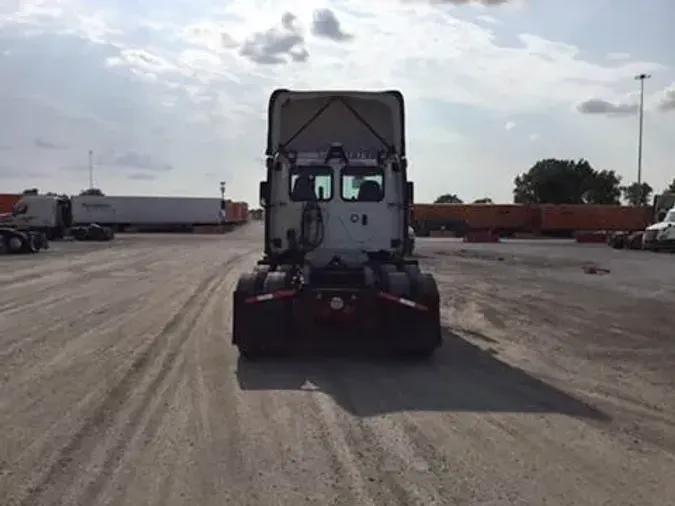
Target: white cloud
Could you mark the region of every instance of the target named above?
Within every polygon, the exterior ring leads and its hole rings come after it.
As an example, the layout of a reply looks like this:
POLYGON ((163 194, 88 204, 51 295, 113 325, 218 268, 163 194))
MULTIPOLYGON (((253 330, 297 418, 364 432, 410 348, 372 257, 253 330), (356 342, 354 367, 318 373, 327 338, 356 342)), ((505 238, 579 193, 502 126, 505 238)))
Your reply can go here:
POLYGON ((639 106, 637 103, 615 102, 602 99, 593 98, 584 101, 579 104, 577 108, 582 114, 596 114, 615 115, 619 116, 624 115, 634 115, 638 110, 639 106))
POLYGON ((664 112, 675 111, 675 83, 672 84, 664 89, 658 101, 658 106, 659 110, 664 112))
POLYGON ((318 37, 322 37, 336 41, 344 41, 349 40, 353 37, 345 32, 336 16, 332 10, 327 8, 314 10, 312 25, 312 33, 318 37))
POLYGON ((255 63, 262 64, 282 64, 290 62, 305 62, 309 55, 305 46, 304 36, 296 25, 296 15, 286 11, 281 17, 280 27, 273 26, 261 31, 254 32, 244 40, 239 49, 240 54, 255 63))
MULTIPOLYGON (((452 140, 454 165, 462 176, 452 193, 489 194, 497 200, 509 198, 512 178, 550 150, 567 150, 560 157, 596 156, 609 161, 613 144, 635 132, 619 129, 610 143, 589 117, 570 110, 575 106, 590 114, 634 114, 636 97, 625 94, 636 72, 651 72, 675 80, 664 64, 611 54, 599 61, 588 60, 586 48, 544 38, 546 25, 537 33, 517 33, 507 23, 495 27, 494 19, 509 1, 480 2, 431 0, 379 2, 289 0, 282 3, 265 0, 201 1, 168 0, 155 8, 103 0, 95 4, 82 0, 28 0, 0 7, 0 64, 13 78, 0 81, 0 107, 11 112, 12 124, 0 123, 3 144, 10 145, 8 167, 32 166, 36 172, 50 174, 45 185, 79 185, 78 171, 55 172, 54 167, 80 165, 88 149, 109 157, 116 153, 140 153, 174 169, 163 171, 102 169, 96 173, 105 192, 129 191, 129 178, 140 191, 212 193, 224 177, 232 194, 256 202, 256 181, 264 174, 259 159, 264 145, 266 102, 273 88, 399 88, 406 95, 413 176, 421 199, 434 199, 438 180, 447 168, 447 145, 452 140), (526 131, 546 131, 546 136, 532 146, 531 137, 501 137, 516 124, 526 131), (30 144, 38 138, 67 146, 59 150, 37 150, 30 144)), ((673 91, 649 97, 650 110, 675 108, 673 91)), ((666 160, 671 143, 658 141, 654 133, 649 157, 666 160)), ((521 17, 519 26, 538 26, 525 4, 508 14, 521 17)), ((632 47, 623 33, 620 46, 632 47)), ((611 128, 628 129, 620 121, 611 128)))
POLYGON ((504 126, 505 130, 509 131, 513 130, 516 126, 516 123, 512 121, 508 121, 504 126))
POLYGON ((476 15, 476 20, 481 21, 488 24, 494 25, 498 25, 502 24, 502 21, 492 16, 486 15, 478 15, 477 17, 476 15))

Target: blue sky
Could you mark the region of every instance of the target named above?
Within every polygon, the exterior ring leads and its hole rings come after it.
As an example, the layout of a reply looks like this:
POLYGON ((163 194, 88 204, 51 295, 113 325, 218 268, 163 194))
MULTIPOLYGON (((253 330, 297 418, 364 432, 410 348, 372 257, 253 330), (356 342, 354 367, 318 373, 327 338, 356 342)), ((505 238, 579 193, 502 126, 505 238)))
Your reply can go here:
POLYGON ((629 183, 635 179, 637 159, 637 72, 653 75, 646 83, 644 179, 660 191, 675 175, 675 65, 675 32, 669 30, 675 17, 673 0, 565 0, 484 0, 265 1, 165 0, 11 0, 0 3, 0 194, 35 186, 45 191, 76 192, 88 185, 87 152, 94 149, 96 185, 109 194, 219 195, 218 182, 226 179, 229 197, 257 203, 257 183, 263 176, 266 101, 273 88, 399 88, 407 98, 410 170, 418 201, 430 201, 442 193, 456 193, 465 200, 489 196, 498 201, 511 201, 514 177, 543 157, 587 158, 597 169, 614 169, 629 183))

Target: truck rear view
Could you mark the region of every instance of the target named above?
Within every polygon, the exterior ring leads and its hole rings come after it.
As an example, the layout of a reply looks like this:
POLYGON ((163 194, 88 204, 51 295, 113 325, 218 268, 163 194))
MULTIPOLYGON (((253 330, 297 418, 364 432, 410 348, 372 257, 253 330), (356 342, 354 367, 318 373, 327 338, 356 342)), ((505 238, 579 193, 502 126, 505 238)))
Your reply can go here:
POLYGON ((407 181, 407 164, 405 153, 404 100, 398 91, 300 91, 278 90, 271 95, 269 106, 267 152, 267 179, 259 186, 265 224, 264 255, 254 272, 241 276, 235 292, 233 342, 244 357, 250 358, 302 349, 336 349, 350 343, 361 349, 383 349, 407 356, 429 356, 441 343, 439 295, 433 276, 421 271, 416 260, 408 257, 410 207, 413 201, 413 184, 407 181))

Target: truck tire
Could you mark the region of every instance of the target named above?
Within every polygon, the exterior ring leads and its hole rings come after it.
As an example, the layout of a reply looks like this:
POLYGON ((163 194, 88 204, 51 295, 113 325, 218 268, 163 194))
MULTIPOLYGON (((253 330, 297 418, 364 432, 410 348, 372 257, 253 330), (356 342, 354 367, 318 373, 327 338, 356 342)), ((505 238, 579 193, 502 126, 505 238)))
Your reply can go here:
POLYGON ((247 303, 246 298, 264 293, 273 293, 286 287, 287 272, 269 271, 265 267, 243 275, 238 282, 234 297, 233 336, 233 343, 237 346, 240 355, 244 360, 253 361, 269 357, 277 357, 285 354, 286 336, 287 323, 290 316, 290 302, 283 300, 275 300, 256 303, 247 303))
POLYGON ((431 274, 412 270, 409 276, 410 290, 410 299, 427 307, 427 311, 422 314, 416 325, 414 341, 405 342, 402 350, 399 351, 398 356, 403 359, 417 361, 425 361, 431 358, 442 342, 442 336, 440 312, 440 296, 435 279, 431 274))
POLYGON ((609 244, 613 249, 624 249, 626 241, 625 239, 625 235, 621 234, 615 234, 611 236, 610 235, 609 244))
POLYGON ((6 249, 8 253, 13 254, 17 254, 21 252, 25 246, 25 243, 19 235, 10 235, 5 238, 6 244, 6 249))

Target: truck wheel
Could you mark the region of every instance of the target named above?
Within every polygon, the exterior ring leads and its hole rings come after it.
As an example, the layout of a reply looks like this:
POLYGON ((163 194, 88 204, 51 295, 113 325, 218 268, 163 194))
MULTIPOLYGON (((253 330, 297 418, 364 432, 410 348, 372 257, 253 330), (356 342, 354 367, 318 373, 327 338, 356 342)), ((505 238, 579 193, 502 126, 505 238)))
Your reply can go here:
POLYGON ((616 234, 611 237, 609 241, 610 245, 613 249, 623 249, 625 246, 625 237, 622 235, 616 234))
POLYGON ((430 273, 420 273, 411 277, 412 300, 425 305, 428 309, 417 322, 416 331, 416 339, 414 343, 409 343, 404 352, 404 358, 414 360, 425 360, 431 357, 442 342, 442 337, 440 313, 440 297, 436 281, 430 273))
POLYGON ((18 236, 14 235, 7 238, 5 243, 7 244, 6 248, 9 253, 15 254, 20 252, 24 248, 24 243, 22 239, 18 236))
POLYGON ((39 250, 35 236, 33 234, 29 234, 27 237, 28 245, 27 243, 28 249, 29 253, 35 253, 39 251, 39 250))

